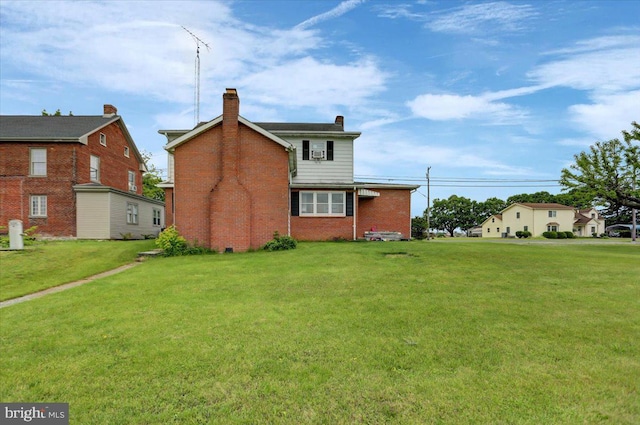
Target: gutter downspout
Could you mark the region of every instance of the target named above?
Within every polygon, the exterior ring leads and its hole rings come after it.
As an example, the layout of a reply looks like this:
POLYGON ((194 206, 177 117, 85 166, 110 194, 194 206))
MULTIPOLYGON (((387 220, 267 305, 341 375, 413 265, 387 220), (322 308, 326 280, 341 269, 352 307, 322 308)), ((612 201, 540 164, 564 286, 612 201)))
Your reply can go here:
POLYGON ((353 241, 357 241, 357 189, 355 185, 354 187, 353 202, 353 241))

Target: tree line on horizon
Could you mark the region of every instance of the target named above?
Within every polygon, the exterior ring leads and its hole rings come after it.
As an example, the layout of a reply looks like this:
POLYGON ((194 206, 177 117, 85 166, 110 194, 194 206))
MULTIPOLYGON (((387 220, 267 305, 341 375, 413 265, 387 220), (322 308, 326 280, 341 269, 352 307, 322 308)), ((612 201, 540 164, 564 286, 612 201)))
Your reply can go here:
MULTIPOLYGON (((623 139, 612 139, 608 141, 595 143, 590 149, 573 156, 575 161, 569 168, 562 169, 560 182, 565 192, 557 195, 542 191, 530 194, 525 193, 510 196, 506 201, 495 197, 479 202, 455 194, 446 199, 434 199, 430 209, 430 228, 444 230, 453 236, 456 229, 467 230, 480 225, 489 217, 499 213, 508 206, 514 203, 556 203, 580 209, 596 207, 609 224, 628 223, 632 220, 632 209, 640 209, 640 186, 637 181, 640 171, 640 125, 634 121, 630 131, 622 131, 623 139)), ((427 209, 422 215, 412 218, 412 238, 422 238, 427 228, 427 209)))

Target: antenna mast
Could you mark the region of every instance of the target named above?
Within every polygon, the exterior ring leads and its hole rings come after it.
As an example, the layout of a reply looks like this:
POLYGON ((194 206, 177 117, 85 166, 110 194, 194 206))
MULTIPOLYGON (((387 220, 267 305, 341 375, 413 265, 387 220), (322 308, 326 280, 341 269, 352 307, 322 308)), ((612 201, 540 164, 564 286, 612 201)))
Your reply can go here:
POLYGON ((195 74, 194 112, 194 125, 198 125, 199 121, 200 95, 200 55, 199 57, 200 44, 204 45, 207 49, 207 51, 210 51, 210 46, 205 42, 185 27, 181 26, 184 30, 190 34, 196 44, 195 74))

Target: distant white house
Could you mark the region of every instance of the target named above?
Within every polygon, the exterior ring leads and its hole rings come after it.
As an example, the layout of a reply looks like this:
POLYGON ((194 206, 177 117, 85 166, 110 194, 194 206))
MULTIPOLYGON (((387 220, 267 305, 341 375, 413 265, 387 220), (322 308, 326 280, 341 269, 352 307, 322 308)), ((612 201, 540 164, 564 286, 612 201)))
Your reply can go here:
POLYGON ((555 203, 514 203, 497 214, 488 217, 482 224, 482 237, 489 238, 494 238, 514 236, 517 231, 529 231, 534 237, 539 236, 548 231, 571 231, 577 236, 590 236, 594 234, 599 235, 605 232, 605 221, 594 208, 589 209, 577 210, 572 207, 555 203))

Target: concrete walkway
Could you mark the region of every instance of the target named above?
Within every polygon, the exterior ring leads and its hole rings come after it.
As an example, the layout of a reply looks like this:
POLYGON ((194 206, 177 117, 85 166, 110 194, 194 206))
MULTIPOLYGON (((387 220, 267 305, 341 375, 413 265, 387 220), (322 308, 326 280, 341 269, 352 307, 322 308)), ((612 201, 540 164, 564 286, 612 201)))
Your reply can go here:
POLYGON ((59 292, 85 284, 101 278, 113 275, 132 268, 141 263, 135 262, 121 266, 117 268, 94 275, 87 278, 50 288, 37 292, 20 297, 0 302, 0 308, 6 307, 26 301, 42 297, 46 295, 59 292))

